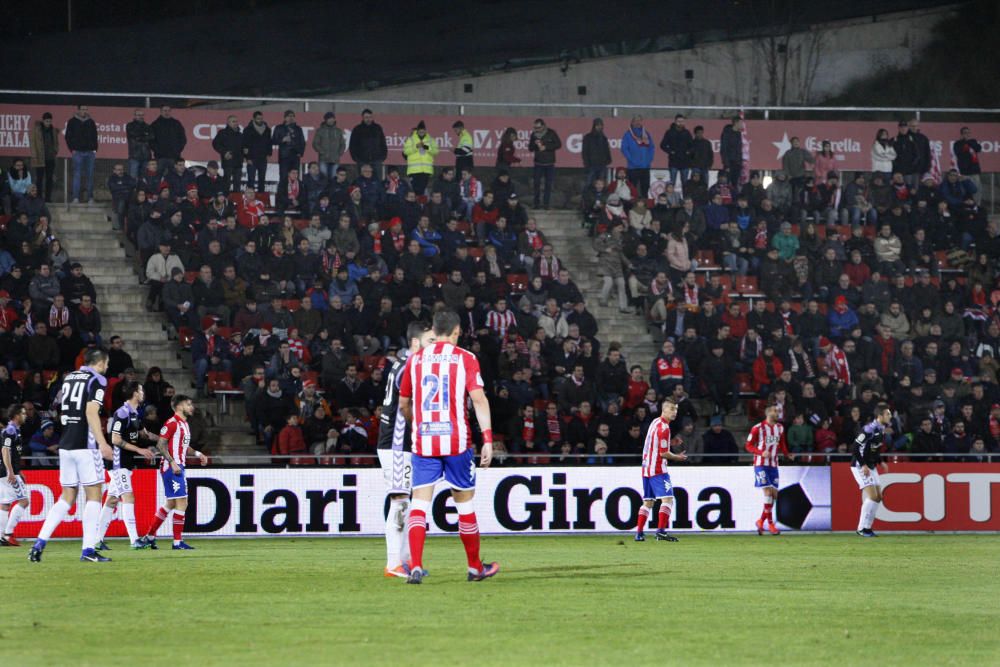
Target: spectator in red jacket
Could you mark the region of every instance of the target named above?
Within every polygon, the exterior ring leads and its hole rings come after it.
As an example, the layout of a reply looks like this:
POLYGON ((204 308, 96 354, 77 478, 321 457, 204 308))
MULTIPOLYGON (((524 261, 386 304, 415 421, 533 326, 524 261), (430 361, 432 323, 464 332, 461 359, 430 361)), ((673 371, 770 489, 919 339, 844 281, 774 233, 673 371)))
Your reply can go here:
POLYGON ((861 288, 871 279, 871 269, 864 261, 860 250, 855 249, 851 253, 850 260, 845 266, 843 270, 845 274, 849 277, 851 286, 861 288))
MULTIPOLYGON (((272 455, 297 455, 307 452, 305 440, 299 422, 299 415, 291 412, 286 419, 286 423, 274 441, 272 448, 272 455)), ((310 457, 296 457, 289 460, 290 465, 313 465, 316 461, 310 457)))
POLYGON ((757 358, 753 365, 752 376, 752 382, 753 390, 762 397, 766 397, 770 393, 771 385, 780 377, 783 370, 783 365, 779 358, 774 354, 774 348, 769 344, 764 347, 762 355, 757 358))

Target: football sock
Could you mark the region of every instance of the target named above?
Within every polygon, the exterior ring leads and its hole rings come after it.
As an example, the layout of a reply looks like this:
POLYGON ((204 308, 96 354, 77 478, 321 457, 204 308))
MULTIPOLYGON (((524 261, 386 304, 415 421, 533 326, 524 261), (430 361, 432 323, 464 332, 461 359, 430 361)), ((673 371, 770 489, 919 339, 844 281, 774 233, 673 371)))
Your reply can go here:
POLYGON ((98 534, 96 542, 99 543, 104 539, 107 530, 114 516, 115 511, 115 507, 109 505, 105 503, 101 511, 98 534))
POLYGON ((70 506, 64 499, 60 498, 52 507, 47 515, 39 532, 35 548, 43 549, 45 544, 51 537, 54 531, 63 520, 69 511, 70 506))
POLYGON ((386 550, 387 554, 386 568, 391 570, 397 567, 401 564, 400 556, 402 548, 403 538, 403 530, 401 527, 401 516, 404 512, 405 501, 396 499, 390 501, 389 511, 386 518, 385 529, 386 550))
POLYGON ((468 501, 455 504, 459 515, 459 534, 466 552, 469 570, 478 573, 482 568, 482 562, 480 558, 480 536, 473 501, 468 501))
POLYGON ((186 516, 185 512, 175 510, 172 517, 173 539, 175 544, 179 543, 182 539, 182 535, 186 516))
POLYGON ((639 514, 636 529, 637 534, 643 534, 645 526, 648 521, 650 513, 650 509, 644 505, 639 508, 639 514))
POLYGON ((17 525, 25 508, 19 504, 14 504, 10 511, 5 530, 2 532, 6 535, 13 535, 17 525))
POLYGON ((133 544, 139 539, 135 515, 135 507, 133 503, 128 503, 123 501, 120 506, 120 513, 126 528, 129 538, 131 544, 133 544))
POLYGON ((669 522, 671 511, 671 506, 667 503, 662 503, 658 515, 658 530, 665 530, 669 522))
POLYGON ((859 530, 871 529, 878 509, 879 503, 866 497, 862 505, 861 516, 859 523, 859 530))
POLYGON ((155 538, 159 529, 171 511, 161 506, 157 511, 146 534, 147 537, 155 538))
POLYGON ((426 533, 426 514, 424 509, 411 508, 409 518, 407 523, 408 539, 411 556, 411 563, 413 568, 422 567, 422 555, 426 533))
MULTIPOLYGON (((8 519, 8 512, 0 509, 0 536, 6 535, 6 526, 8 519)), ((13 513, 13 506, 10 511, 10 513, 13 513)), ((19 505, 14 505, 15 507, 19 505)))
POLYGON ((84 550, 93 549, 97 543, 97 535, 99 527, 101 508, 101 503, 97 500, 89 500, 85 502, 82 518, 83 536, 82 544, 84 550))
POLYGON ((774 523, 773 516, 773 511, 774 499, 770 497, 765 499, 764 506, 764 512, 762 518, 769 522, 773 524, 774 523))

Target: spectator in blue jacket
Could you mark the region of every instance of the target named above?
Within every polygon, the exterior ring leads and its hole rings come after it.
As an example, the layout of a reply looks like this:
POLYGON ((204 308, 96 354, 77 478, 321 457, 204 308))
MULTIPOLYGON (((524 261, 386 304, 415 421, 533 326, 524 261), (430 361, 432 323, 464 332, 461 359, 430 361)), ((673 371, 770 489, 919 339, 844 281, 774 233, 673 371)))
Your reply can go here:
POLYGON ((422 254, 426 257, 432 259, 440 256, 440 250, 441 234, 430 227, 430 222, 428 216, 421 216, 415 229, 412 234, 412 238, 417 241, 420 246, 422 254))
POLYGON ((488 236, 488 240, 489 244, 495 247, 501 262, 505 267, 510 267, 515 260, 517 252, 518 241, 516 235, 507 226, 507 220, 503 217, 499 217, 493 229, 488 236))
POLYGON ((848 337, 852 329, 860 324, 857 314, 849 307, 847 298, 843 295, 835 297, 834 307, 829 310, 828 317, 830 336, 838 340, 842 340, 848 337))
POLYGON ((939 187, 941 196, 947 203, 950 210, 954 213, 960 209, 966 199, 974 196, 978 191, 978 189, 973 181, 966 177, 961 176, 955 168, 948 172, 946 177, 939 187))
POLYGON ((651 135, 643 126, 643 116, 637 115, 632 118, 630 126, 623 136, 621 150, 627 161, 628 180, 637 185, 639 197, 645 197, 648 193, 650 182, 650 169, 655 153, 655 147, 651 135))

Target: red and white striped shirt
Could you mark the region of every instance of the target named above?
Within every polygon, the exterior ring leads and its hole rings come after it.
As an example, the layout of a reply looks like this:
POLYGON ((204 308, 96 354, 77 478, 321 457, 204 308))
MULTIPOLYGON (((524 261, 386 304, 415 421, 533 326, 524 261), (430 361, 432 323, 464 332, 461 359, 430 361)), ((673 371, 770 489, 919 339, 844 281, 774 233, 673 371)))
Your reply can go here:
POLYGON ((669 451, 671 440, 671 434, 669 422, 657 416, 651 423, 646 436, 643 449, 642 470, 642 477, 653 477, 667 472, 667 460, 664 455, 669 451))
MULTIPOLYGON (((175 462, 182 467, 186 465, 186 456, 191 440, 190 427, 186 420, 175 414, 161 428, 159 436, 167 441, 168 451, 175 462)), ((170 463, 164 458, 160 466, 161 473, 170 470, 170 463)))
POLYGON ((754 455, 753 466, 778 467, 779 463, 779 453, 788 457, 789 453, 786 442, 784 426, 780 423, 770 424, 765 420, 752 427, 746 442, 746 450, 754 455))
POLYGON ((427 457, 438 457, 460 454, 470 447, 471 441, 467 404, 469 394, 475 390, 484 388, 478 361, 473 354, 446 341, 439 341, 423 349, 411 357, 408 367, 400 382, 399 397, 412 398, 412 448, 414 454, 427 457))
POLYGON ((501 338, 505 336, 509 328, 516 325, 516 321, 514 313, 510 310, 506 310, 502 312, 496 310, 492 310, 487 315, 486 324, 488 328, 501 338))

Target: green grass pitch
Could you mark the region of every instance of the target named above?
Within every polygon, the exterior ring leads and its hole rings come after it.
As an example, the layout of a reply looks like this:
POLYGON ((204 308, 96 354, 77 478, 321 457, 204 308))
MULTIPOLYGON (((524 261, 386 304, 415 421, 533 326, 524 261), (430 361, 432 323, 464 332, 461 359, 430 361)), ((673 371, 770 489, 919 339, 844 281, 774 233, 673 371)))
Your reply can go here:
POLYGON ((297 539, 193 540, 197 551, 156 551, 130 552, 123 540, 112 541, 113 564, 79 563, 77 542, 50 543, 41 565, 27 562, 27 547, 0 550, 0 586, 4 621, 0 626, 0 664, 13 665, 386 665, 887 664, 1000 664, 1000 535, 942 535, 885 536, 872 540, 843 535, 726 536, 681 534, 679 543, 635 542, 623 536, 484 537, 483 555, 501 562, 500 575, 482 583, 466 583, 464 555, 457 537, 430 538, 424 562, 432 574, 421 587, 382 577, 384 542, 374 539, 297 539))

